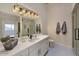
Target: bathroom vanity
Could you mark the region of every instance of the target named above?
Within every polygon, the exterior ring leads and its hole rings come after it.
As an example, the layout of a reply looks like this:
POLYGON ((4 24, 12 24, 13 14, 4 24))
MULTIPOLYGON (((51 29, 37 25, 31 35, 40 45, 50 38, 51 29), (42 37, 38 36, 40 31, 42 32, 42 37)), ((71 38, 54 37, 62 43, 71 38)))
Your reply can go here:
POLYGON ((49 46, 48 35, 38 35, 33 39, 26 39, 26 37, 22 38, 20 38, 18 39, 18 43, 16 47, 11 50, 6 51, 3 47, 0 47, 0 56, 41 56, 45 55, 48 50, 49 46), (24 40, 24 41, 23 42, 23 40, 24 40))

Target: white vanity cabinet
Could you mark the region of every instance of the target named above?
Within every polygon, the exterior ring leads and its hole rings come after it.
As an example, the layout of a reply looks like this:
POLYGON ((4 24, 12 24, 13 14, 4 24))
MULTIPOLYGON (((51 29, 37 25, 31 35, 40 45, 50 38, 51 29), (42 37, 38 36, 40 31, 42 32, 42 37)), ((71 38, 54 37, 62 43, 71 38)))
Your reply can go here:
POLYGON ((48 35, 40 35, 39 38, 36 39, 32 41, 28 41, 30 40, 23 42, 19 41, 17 45, 13 50, 7 51, 6 51, 2 48, 0 48, 0 57, 1 55, 4 56, 44 56, 45 54, 48 50, 49 46, 48 35))
POLYGON ((29 52, 29 56, 43 56, 48 50, 49 46, 49 42, 47 38, 43 39, 45 40, 42 40, 35 44, 29 47, 28 52, 29 52))
POLYGON ((16 56, 28 56, 28 49, 27 48, 23 50, 13 55, 16 56))
POLYGON ((29 50, 28 55, 31 56, 38 56, 38 51, 39 47, 38 49, 39 45, 38 43, 37 43, 33 45, 28 48, 28 52, 29 50))

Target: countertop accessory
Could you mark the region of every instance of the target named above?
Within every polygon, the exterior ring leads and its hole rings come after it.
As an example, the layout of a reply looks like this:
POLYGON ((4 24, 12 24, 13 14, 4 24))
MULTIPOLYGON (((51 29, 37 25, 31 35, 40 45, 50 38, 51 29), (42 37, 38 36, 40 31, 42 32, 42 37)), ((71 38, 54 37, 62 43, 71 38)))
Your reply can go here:
POLYGON ((3 43, 3 45, 6 51, 7 50, 11 50, 17 45, 18 41, 18 39, 14 38, 9 38, 11 39, 3 43))

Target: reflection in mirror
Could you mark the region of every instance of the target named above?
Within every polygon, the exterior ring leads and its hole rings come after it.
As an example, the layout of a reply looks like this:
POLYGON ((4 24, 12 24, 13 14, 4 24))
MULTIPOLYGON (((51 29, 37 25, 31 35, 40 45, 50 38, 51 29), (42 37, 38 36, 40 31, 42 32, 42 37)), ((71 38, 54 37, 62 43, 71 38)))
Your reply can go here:
POLYGON ((0 38, 3 37, 9 36, 12 37, 19 35, 17 34, 18 32, 18 27, 19 17, 11 14, 3 13, 5 12, 0 12, 0 38))
MULTIPOLYGON (((0 12, 0 38, 3 37, 9 36, 12 37, 20 37, 20 23, 21 25, 20 21, 20 17, 15 15, 9 14, 2 12, 0 12)), ((28 18, 22 17, 22 36, 25 36, 29 34, 35 34, 35 20, 32 20, 28 18), (28 33, 28 31, 29 31, 29 32, 28 33)))
POLYGON ((35 34, 35 20, 31 20, 27 18, 24 18, 23 16, 22 21, 22 36, 25 36, 29 34, 30 35, 31 34, 35 34))

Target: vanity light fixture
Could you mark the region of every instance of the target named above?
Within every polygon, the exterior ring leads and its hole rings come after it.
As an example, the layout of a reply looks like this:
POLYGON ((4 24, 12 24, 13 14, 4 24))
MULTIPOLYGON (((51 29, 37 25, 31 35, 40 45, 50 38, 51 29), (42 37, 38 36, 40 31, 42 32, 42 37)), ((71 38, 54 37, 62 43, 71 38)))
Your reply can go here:
POLYGON ((15 12, 23 16, 27 16, 33 19, 37 19, 38 18, 38 14, 32 10, 26 8, 18 4, 17 4, 13 6, 13 12, 15 12))
POLYGON ((14 12, 18 12, 20 9, 18 5, 15 6, 14 4, 13 11, 14 12))

